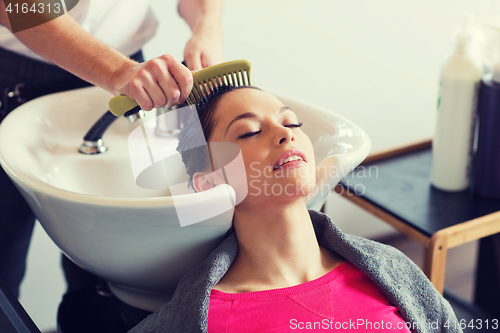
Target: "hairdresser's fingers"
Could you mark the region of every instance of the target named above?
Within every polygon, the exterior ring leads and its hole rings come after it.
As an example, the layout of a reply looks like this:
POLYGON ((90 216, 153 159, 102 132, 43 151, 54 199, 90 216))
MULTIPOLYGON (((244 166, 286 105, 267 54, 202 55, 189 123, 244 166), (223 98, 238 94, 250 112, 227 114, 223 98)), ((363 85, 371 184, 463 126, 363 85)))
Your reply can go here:
POLYGON ((145 89, 151 100, 154 108, 160 108, 164 106, 169 102, 169 98, 176 95, 169 91, 164 91, 162 87, 155 81, 147 86, 145 89))
POLYGON ((179 88, 176 80, 172 77, 171 73, 176 71, 184 66, 171 55, 166 54, 157 58, 147 61, 145 65, 146 72, 144 76, 148 79, 145 88, 152 100, 155 108, 159 108, 166 105, 170 107, 178 102, 180 94, 179 88))
POLYGON ((222 62, 223 60, 223 56, 222 47, 218 48, 219 47, 210 47, 212 48, 207 48, 202 51, 200 59, 201 59, 201 64, 203 68, 204 68, 218 64, 222 62))
POLYGON ((189 43, 186 46, 184 54, 185 60, 187 66, 191 71, 195 71, 203 69, 201 61, 201 54, 198 50, 191 47, 188 47, 189 43))
POLYGON ((211 63, 214 63, 208 59, 203 53, 201 56, 201 63, 203 67, 204 68, 209 67, 211 63))
POLYGON ((115 82, 116 91, 120 94, 124 94, 136 100, 143 110, 149 111, 154 107, 161 107, 168 103, 170 106, 178 102, 182 90, 183 95, 189 94, 184 91, 190 90, 192 83, 192 78, 189 70, 172 56, 167 54, 143 63, 134 63, 126 69, 120 72, 115 82))
POLYGON ((142 109, 148 111, 154 108, 159 108, 163 106, 167 103, 167 98, 166 94, 158 84, 158 78, 168 75, 167 67, 163 59, 155 58, 145 63, 141 64, 134 77, 136 84, 136 88, 134 92, 134 96, 129 96, 135 99, 142 109), (139 97, 135 97, 137 93, 139 97))
MULTIPOLYGON (((184 102, 189 95, 191 91, 193 84, 193 79, 192 74, 187 67, 180 63, 176 63, 175 65, 169 67, 169 72, 170 76, 177 86, 170 85, 169 87, 173 88, 178 90, 179 94, 178 95, 178 99, 176 103, 180 104, 184 102)), ((161 84, 162 88, 164 86, 161 84)), ((175 103, 171 104, 174 105, 175 103)))
POLYGON ((199 70, 219 63, 223 61, 222 33, 219 25, 209 25, 211 26, 206 26, 202 29, 195 29, 192 36, 186 45, 184 52, 185 60, 189 59, 188 64, 189 69, 194 70, 199 70))
POLYGON ((181 97, 181 92, 179 87, 175 79, 169 74, 159 79, 158 83, 164 92, 166 97, 166 105, 167 107, 171 107, 176 104, 179 103, 180 95, 181 97))
POLYGON ((138 103, 142 110, 149 111, 154 107, 154 102, 148 92, 146 87, 151 85, 151 83, 147 83, 148 79, 150 82, 151 78, 147 79, 145 72, 138 71, 136 75, 121 89, 119 91, 120 94, 124 94, 135 100, 138 103))
POLYGON ((142 84, 136 84, 132 83, 132 86, 126 91, 128 92, 122 92, 126 95, 131 98, 135 100, 142 110, 148 111, 152 110, 154 106, 154 102, 153 101, 147 92, 143 87, 142 84))

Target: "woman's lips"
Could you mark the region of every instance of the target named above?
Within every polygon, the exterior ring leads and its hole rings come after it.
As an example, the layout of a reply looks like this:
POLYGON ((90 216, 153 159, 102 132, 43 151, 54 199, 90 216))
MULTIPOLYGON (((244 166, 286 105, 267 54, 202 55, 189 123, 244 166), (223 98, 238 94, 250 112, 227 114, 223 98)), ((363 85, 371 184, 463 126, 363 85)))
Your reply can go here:
POLYGON ((276 170, 282 167, 296 167, 301 166, 306 164, 307 162, 305 158, 305 154, 303 153, 299 150, 288 150, 283 153, 274 165, 273 170, 276 170))

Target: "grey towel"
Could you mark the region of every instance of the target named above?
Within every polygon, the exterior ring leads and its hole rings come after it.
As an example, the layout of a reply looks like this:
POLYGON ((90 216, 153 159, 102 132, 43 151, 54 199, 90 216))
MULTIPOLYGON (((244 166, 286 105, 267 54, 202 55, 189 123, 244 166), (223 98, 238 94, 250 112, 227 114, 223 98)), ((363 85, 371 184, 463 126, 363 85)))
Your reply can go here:
MULTIPOLYGON (((450 305, 437 291, 420 269, 408 258, 395 248, 357 236, 343 234, 328 216, 314 211, 309 211, 319 244, 339 254, 363 271, 382 291, 399 310, 403 318, 413 332, 461 332, 457 319, 450 305)), ((128 333, 191 332, 207 332, 207 322, 209 299, 211 290, 229 268, 236 256, 238 249, 238 244, 234 232, 224 240, 218 248, 214 250, 202 264, 191 271, 181 280, 171 301, 137 325, 128 333)))

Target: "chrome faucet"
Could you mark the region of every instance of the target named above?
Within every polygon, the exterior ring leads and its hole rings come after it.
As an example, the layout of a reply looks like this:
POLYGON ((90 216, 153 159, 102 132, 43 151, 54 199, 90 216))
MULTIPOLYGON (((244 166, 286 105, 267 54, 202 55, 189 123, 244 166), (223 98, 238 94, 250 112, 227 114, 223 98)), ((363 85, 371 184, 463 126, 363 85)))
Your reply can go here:
MULTIPOLYGON (((118 118, 114 115, 108 110, 90 129, 84 137, 84 141, 78 149, 79 153, 90 155, 94 154, 98 154, 106 152, 108 148, 103 142, 102 137, 111 124, 118 118)), ((124 117, 127 117, 131 123, 132 123, 145 116, 144 111, 138 106, 124 114, 124 117)))
POLYGON ((165 106, 157 109, 157 120, 155 131, 155 135, 162 137, 177 137, 181 130, 182 124, 181 113, 177 112, 170 112, 181 108, 187 106, 187 103, 180 104, 182 105, 177 104, 169 108, 165 106))
MULTIPOLYGON (((118 118, 108 110, 90 129, 84 137, 84 141, 78 149, 80 153, 89 155, 102 153, 106 152, 108 148, 103 142, 102 137, 109 126, 118 118)), ((188 105, 185 103, 181 105, 175 105, 169 108, 165 107, 159 108, 157 110, 157 125, 155 131, 156 135, 164 137, 177 137, 181 130, 182 125, 182 121, 177 112, 167 113, 169 112, 188 105), (165 117, 159 117, 166 113, 165 117)), ((128 117, 129 121, 132 123, 145 116, 144 110, 143 112, 138 105, 124 114, 124 117, 128 117)), ((183 60, 182 64, 187 67, 183 60)))

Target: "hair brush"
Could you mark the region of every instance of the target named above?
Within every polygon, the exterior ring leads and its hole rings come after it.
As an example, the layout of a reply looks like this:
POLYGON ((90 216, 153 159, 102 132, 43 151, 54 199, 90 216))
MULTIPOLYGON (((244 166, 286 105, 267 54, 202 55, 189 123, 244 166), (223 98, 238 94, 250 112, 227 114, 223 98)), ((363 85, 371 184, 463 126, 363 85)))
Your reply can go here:
MULTIPOLYGON (((206 97, 217 87, 225 85, 232 86, 250 86, 250 75, 251 63, 247 60, 235 60, 208 67, 193 73, 193 87, 186 101, 190 105, 197 105, 205 97, 206 97)), ((123 116, 128 116, 139 111, 140 107, 135 100, 125 95, 121 95, 112 98, 109 103, 109 110, 117 117, 123 116)))

